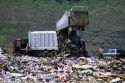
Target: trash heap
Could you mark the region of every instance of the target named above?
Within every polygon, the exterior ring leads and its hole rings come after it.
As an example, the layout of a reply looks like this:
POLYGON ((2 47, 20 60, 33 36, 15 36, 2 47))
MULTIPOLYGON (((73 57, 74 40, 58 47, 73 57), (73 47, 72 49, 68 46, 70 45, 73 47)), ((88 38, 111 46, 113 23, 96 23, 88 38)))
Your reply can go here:
POLYGON ((99 82, 104 83, 112 83, 117 82, 124 83, 125 81, 125 61, 124 59, 112 60, 102 60, 96 59, 93 57, 89 58, 83 57, 75 57, 57 56, 51 58, 49 57, 44 58, 42 57, 20 56, 8 56, 6 57, 0 57, 0 83, 95 83, 99 82))

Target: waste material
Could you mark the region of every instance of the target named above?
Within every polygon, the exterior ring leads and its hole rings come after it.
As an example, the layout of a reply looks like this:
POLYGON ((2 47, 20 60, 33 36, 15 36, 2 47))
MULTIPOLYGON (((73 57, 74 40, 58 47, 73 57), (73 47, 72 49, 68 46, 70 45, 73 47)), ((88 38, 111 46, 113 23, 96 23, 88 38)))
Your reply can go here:
POLYGON ((121 79, 119 78, 115 78, 117 79, 113 79, 112 78, 111 83, 116 82, 117 82, 121 79))
POLYGON ((111 83, 125 81, 125 69, 124 65, 125 65, 124 59, 110 60, 100 60, 96 58, 92 57, 91 58, 81 57, 71 57, 61 56, 63 57, 57 56, 51 58, 49 57, 44 57, 46 58, 40 57, 25 56, 21 55, 23 56, 7 56, 4 58, 0 58, 0 83, 40 83, 80 83, 95 83, 99 82, 106 83, 111 83))

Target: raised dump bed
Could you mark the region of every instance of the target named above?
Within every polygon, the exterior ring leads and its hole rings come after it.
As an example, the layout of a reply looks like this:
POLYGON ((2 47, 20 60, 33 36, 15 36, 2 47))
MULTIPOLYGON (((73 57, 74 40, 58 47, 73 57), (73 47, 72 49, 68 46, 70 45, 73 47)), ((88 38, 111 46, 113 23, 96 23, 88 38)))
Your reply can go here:
POLYGON ((84 30, 84 27, 88 25, 89 21, 88 16, 88 7, 84 6, 75 6, 73 7, 68 11, 65 12, 63 16, 62 16, 60 20, 58 20, 57 24, 56 22, 57 31, 64 29, 64 28, 73 27, 77 29, 84 30))

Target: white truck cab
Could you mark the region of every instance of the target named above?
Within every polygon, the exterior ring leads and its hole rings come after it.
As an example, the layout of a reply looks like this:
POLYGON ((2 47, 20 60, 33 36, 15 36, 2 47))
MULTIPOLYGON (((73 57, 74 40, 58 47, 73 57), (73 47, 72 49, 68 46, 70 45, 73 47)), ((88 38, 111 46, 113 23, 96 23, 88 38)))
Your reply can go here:
POLYGON ((103 54, 104 57, 114 57, 115 58, 119 55, 121 54, 118 52, 118 49, 108 49, 108 51, 104 53, 103 54))
POLYGON ((118 53, 117 49, 107 49, 109 50, 105 53, 102 54, 105 55, 117 55, 121 53, 118 53))

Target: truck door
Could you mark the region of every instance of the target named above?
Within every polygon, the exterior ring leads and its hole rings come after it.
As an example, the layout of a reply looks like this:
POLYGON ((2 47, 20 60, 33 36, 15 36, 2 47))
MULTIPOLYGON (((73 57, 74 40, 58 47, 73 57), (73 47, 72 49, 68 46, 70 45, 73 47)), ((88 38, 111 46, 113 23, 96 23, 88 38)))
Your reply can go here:
POLYGON ((17 54, 16 53, 22 54, 23 51, 26 51, 26 47, 28 42, 28 39, 17 39, 13 41, 13 54, 17 54))
POLYGON ((20 53, 21 40, 17 39, 19 40, 14 40, 13 43, 13 54, 20 53))

